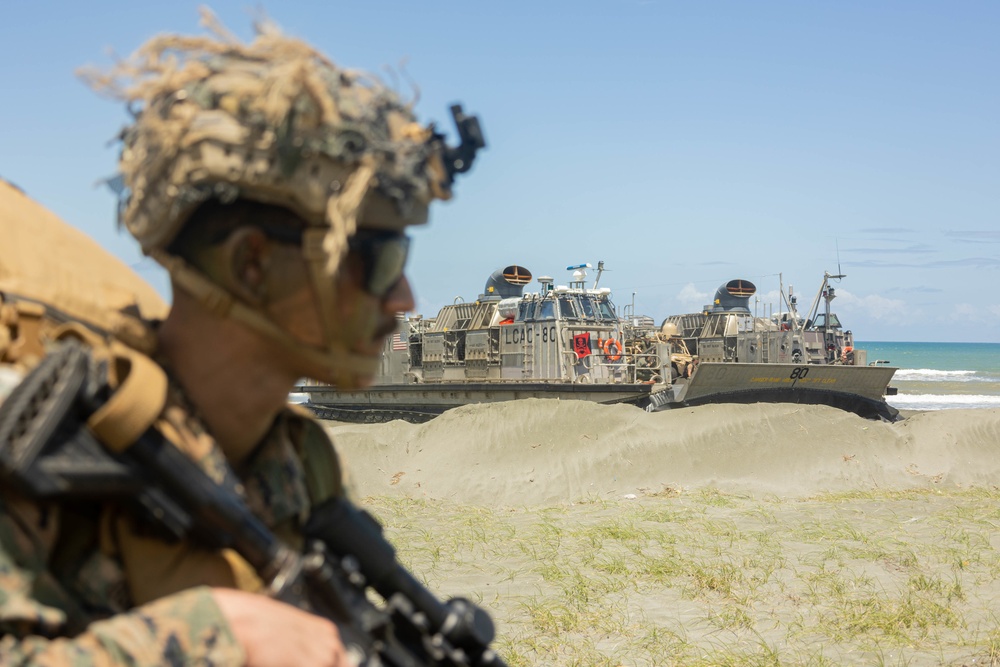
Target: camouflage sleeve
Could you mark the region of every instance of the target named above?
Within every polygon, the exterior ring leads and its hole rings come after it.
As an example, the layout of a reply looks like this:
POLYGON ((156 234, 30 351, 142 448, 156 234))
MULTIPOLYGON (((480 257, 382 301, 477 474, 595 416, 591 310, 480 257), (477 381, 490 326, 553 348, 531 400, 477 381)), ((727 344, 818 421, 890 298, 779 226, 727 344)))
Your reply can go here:
MULTIPOLYGON (((54 513, 34 503, 0 493, 0 665, 7 667, 30 665, 61 667, 183 665, 241 665, 245 663, 245 655, 207 587, 192 588, 93 623, 83 597, 75 596, 63 587, 48 567, 57 521, 54 513)), ((92 572, 91 578, 102 576, 100 572, 92 572)))
POLYGON ((77 637, 48 639, 33 634, 19 639, 11 635, 0 637, 0 664, 7 666, 35 665, 49 667, 109 667, 113 665, 129 665, 135 667, 169 665, 243 665, 246 661, 245 653, 234 637, 207 587, 198 587, 169 596, 122 614, 92 624, 77 637))

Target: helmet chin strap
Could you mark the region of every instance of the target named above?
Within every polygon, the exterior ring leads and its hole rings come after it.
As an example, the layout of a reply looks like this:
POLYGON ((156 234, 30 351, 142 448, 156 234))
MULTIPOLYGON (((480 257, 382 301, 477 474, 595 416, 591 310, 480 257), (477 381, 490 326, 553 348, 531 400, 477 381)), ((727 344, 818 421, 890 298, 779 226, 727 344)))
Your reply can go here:
POLYGON ((215 315, 237 321, 281 346, 293 356, 304 362, 304 366, 313 369, 324 380, 331 379, 337 387, 346 390, 360 388, 363 378, 371 377, 377 372, 380 359, 360 356, 331 338, 332 330, 326 333, 326 349, 308 345, 296 339, 257 309, 251 307, 238 299, 181 259, 157 249, 149 253, 156 261, 166 268, 176 285, 192 296, 204 307, 215 315))
POLYGON ((251 307, 211 281, 199 271, 179 258, 156 249, 148 254, 166 268, 176 284, 197 299, 205 308, 219 316, 236 320, 277 343, 318 373, 341 389, 357 389, 377 372, 381 360, 352 353, 337 337, 337 308, 336 277, 348 247, 348 240, 356 231, 365 200, 375 181, 375 165, 369 156, 355 168, 338 194, 328 199, 325 226, 307 228, 303 233, 302 249, 317 299, 317 309, 322 329, 324 343, 322 348, 309 346, 294 338, 259 309, 251 307))
POLYGON ((331 353, 337 350, 338 363, 331 368, 337 386, 344 389, 358 388, 362 384, 361 374, 366 379, 375 375, 380 360, 354 356, 348 358, 352 363, 341 365, 339 360, 345 356, 341 351, 346 351, 343 345, 336 340, 338 303, 335 287, 335 279, 348 249, 348 239, 357 231, 359 219, 367 196, 375 181, 375 167, 369 156, 352 173, 339 194, 328 201, 326 218, 327 226, 307 228, 303 235, 302 248, 317 299, 317 307, 323 331, 325 346, 331 353), (351 367, 359 362, 364 362, 362 369, 356 370, 351 367))
POLYGON ((359 165, 349 177, 338 195, 329 199, 326 212, 326 226, 307 228, 303 234, 302 247, 318 302, 325 343, 329 348, 335 339, 337 311, 336 306, 335 279, 348 247, 348 239, 357 232, 359 218, 375 176, 375 169, 370 159, 359 165))

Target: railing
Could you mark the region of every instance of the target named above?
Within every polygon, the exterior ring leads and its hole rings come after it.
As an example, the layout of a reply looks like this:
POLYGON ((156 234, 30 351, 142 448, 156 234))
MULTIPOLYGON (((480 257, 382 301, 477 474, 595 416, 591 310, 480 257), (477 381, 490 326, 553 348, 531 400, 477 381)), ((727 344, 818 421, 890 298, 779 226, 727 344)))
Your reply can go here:
POLYGON ((637 352, 633 349, 623 349, 621 353, 606 353, 602 349, 591 353, 580 360, 572 349, 563 351, 566 358, 565 368, 570 370, 570 381, 580 383, 620 384, 627 383, 654 383, 663 382, 661 357, 654 351, 637 352), (574 374, 577 366, 581 364, 591 372, 574 374), (603 376, 592 372, 601 367, 608 372, 603 376))

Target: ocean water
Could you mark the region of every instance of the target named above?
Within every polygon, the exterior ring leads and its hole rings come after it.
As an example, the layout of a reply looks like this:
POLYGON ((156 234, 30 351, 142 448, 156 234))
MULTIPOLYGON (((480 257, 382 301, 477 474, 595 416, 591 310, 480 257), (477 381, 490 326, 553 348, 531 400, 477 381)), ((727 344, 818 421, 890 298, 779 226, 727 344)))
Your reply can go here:
POLYGON ((867 361, 886 360, 889 366, 898 368, 890 385, 898 389, 898 395, 887 397, 887 402, 898 409, 913 410, 933 410, 963 408, 985 408, 1000 407, 1000 343, 932 343, 910 342, 868 342, 856 341, 856 348, 867 350, 867 361))

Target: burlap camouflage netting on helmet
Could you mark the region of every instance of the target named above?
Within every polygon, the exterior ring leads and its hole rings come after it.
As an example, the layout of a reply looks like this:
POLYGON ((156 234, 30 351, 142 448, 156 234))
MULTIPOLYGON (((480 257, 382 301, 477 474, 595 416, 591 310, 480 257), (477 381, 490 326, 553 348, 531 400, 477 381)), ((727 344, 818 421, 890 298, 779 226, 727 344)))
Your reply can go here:
POLYGON ((162 35, 149 40, 134 54, 105 72, 88 69, 80 73, 95 90, 126 101, 136 120, 124 131, 120 167, 124 188, 120 219, 148 253, 166 247, 198 204, 213 196, 225 201, 240 197, 289 207, 312 225, 329 227, 326 246, 331 264, 339 260, 345 238, 354 232, 360 205, 377 199, 383 203, 378 225, 394 228, 425 222, 430 200, 449 198, 449 179, 441 163, 441 137, 430 127, 419 127, 409 107, 374 77, 342 69, 304 42, 284 35, 269 23, 258 24, 256 38, 244 44, 223 28, 209 11, 202 8, 202 22, 210 33, 205 36, 162 35))
POLYGON ((458 104, 451 108, 462 142, 456 147, 445 146, 443 135, 416 123, 411 109, 374 77, 341 69, 309 45, 286 36, 268 23, 258 23, 256 38, 249 45, 230 35, 207 9, 201 9, 208 35, 196 37, 169 35, 155 37, 108 71, 87 70, 81 73, 95 90, 126 101, 135 119, 122 133, 120 219, 147 253, 168 269, 174 289, 192 297, 217 316, 234 319, 270 338, 316 370, 315 377, 336 377, 335 384, 350 389, 372 374, 380 359, 350 352, 350 341, 339 340, 336 277, 349 240, 359 225, 399 231, 406 225, 424 223, 431 200, 449 198, 453 174, 467 171, 477 150, 485 146, 476 117, 464 117, 458 104), (225 202, 241 198, 290 208, 311 226, 302 234, 302 245, 324 334, 322 346, 305 346, 274 319, 263 302, 248 303, 167 249, 198 205, 212 198, 225 202))

